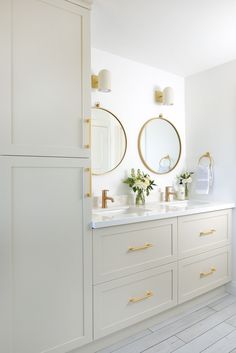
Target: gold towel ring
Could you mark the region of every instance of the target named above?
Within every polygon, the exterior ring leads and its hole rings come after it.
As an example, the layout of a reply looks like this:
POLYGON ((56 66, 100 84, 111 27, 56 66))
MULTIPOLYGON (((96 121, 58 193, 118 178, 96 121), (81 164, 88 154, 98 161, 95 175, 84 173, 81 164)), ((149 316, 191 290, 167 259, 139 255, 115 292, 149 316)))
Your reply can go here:
POLYGON ((163 160, 168 160, 169 162, 169 167, 171 167, 171 159, 169 155, 165 155, 167 156, 162 157, 159 162, 159 165, 160 167, 163 160))
POLYGON ((213 164, 213 159, 210 153, 208 152, 206 152, 206 153, 202 155, 199 159, 198 164, 200 164, 201 160, 204 158, 208 158, 209 160, 209 166, 211 167, 213 164))

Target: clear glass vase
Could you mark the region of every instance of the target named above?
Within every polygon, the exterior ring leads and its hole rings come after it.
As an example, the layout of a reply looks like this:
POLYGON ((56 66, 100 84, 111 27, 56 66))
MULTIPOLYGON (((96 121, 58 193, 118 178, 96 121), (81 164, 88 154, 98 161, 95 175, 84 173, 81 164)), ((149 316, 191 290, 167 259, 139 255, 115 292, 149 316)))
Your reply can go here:
POLYGON ((189 190, 188 183, 183 184, 185 185, 185 199, 188 200, 189 198, 189 190))
POLYGON ((145 205, 145 196, 143 191, 139 191, 138 193, 137 191, 136 200, 136 205, 138 206, 145 205))

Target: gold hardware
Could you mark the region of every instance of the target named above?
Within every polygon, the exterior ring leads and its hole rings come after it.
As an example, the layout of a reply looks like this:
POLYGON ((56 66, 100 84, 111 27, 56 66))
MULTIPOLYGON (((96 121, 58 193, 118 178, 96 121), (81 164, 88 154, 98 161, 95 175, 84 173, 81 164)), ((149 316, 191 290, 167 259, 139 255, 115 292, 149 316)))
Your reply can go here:
POLYGON ((211 270, 208 272, 201 272, 200 274, 200 278, 206 277, 213 274, 215 271, 216 273, 216 268, 215 267, 211 267, 211 270))
POLYGON ((91 78, 91 84, 92 88, 97 89, 98 89, 98 75, 92 75, 91 78))
POLYGON ((211 229, 211 230, 204 232, 200 232, 199 236, 205 236, 212 235, 217 231, 215 229, 211 229))
POLYGON ((133 297, 129 299, 129 303, 135 303, 148 299, 154 295, 152 291, 146 291, 145 295, 142 297, 133 297))
POLYGON ((94 73, 91 77, 91 85, 93 89, 97 89, 102 92, 110 92, 111 90, 111 75, 110 71, 106 69, 103 69, 99 71, 98 75, 94 75, 94 73))
POLYGON ((169 167, 171 167, 171 160, 170 155, 167 155, 163 157, 159 160, 159 165, 160 167, 163 160, 168 160, 169 162, 169 167))
POLYGON ((210 153, 208 152, 206 152, 206 153, 202 155, 199 159, 198 164, 200 163, 203 158, 208 158, 209 160, 209 166, 211 167, 213 163, 213 159, 210 153))
POLYGON ((174 103, 174 93, 172 88, 170 87, 166 87, 161 91, 160 89, 156 91, 155 92, 155 99, 157 103, 165 105, 173 105, 174 103))
POLYGON ((155 91, 155 97, 157 102, 159 103, 163 103, 163 91, 157 90, 159 91, 155 91))
POLYGON ((91 168, 87 168, 86 167, 85 172, 88 172, 89 174, 89 192, 85 194, 86 197, 91 198, 92 196, 92 177, 91 168))
POLYGON ((178 164, 181 157, 182 149, 181 139, 179 134, 175 126, 168 120, 164 118, 162 114, 160 114, 159 117, 152 118, 146 121, 142 127, 139 133, 138 140, 138 150, 140 158, 145 167, 155 174, 161 175, 170 173, 177 165, 178 164), (176 163, 174 163, 168 171, 160 173, 159 171, 148 165, 148 163, 145 159, 145 154, 143 150, 142 152, 142 145, 141 141, 142 137, 145 133, 145 129, 148 124, 153 122, 154 121, 160 121, 158 120, 164 121, 169 124, 171 125, 171 126, 174 130, 177 136, 179 143, 179 154, 176 163))
POLYGON ((153 247, 153 244, 149 243, 145 243, 143 246, 137 247, 130 247, 129 246, 128 251, 134 252, 135 251, 143 250, 153 247))
POLYGON ((107 200, 111 200, 109 201, 114 202, 114 199, 112 197, 108 197, 107 194, 107 192, 110 190, 102 190, 102 208, 107 208, 107 200))
POLYGON ((84 148, 88 149, 91 148, 91 137, 92 133, 91 120, 90 118, 85 118, 84 121, 86 124, 89 124, 89 143, 84 145, 84 148))

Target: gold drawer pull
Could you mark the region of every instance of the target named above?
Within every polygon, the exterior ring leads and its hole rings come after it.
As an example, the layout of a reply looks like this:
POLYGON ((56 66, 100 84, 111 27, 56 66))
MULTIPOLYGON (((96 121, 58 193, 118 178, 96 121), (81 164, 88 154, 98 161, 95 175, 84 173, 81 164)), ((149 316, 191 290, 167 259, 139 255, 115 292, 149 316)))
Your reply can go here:
POLYGON ((202 236, 205 236, 212 235, 217 231, 215 229, 211 229, 208 231, 204 232, 200 232, 200 234, 198 235, 202 236))
POLYGON ((84 118, 84 121, 87 125, 88 123, 89 129, 89 143, 84 145, 84 148, 88 149, 91 148, 91 139, 92 131, 91 120, 90 118, 86 118, 85 120, 84 118))
POLYGON ((130 247, 129 246, 128 251, 134 252, 135 251, 143 250, 153 247, 153 244, 149 243, 145 243, 143 246, 137 247, 130 247))
POLYGON ((216 273, 216 268, 215 267, 211 267, 211 270, 208 272, 201 272, 200 274, 200 278, 206 277, 213 274, 215 271, 216 273))
POLYGON ((89 190, 85 195, 85 197, 90 198, 92 197, 92 173, 91 168, 85 168, 85 172, 89 173, 89 190))
POLYGON ((153 296, 154 295, 152 291, 146 291, 145 295, 142 297, 134 297, 129 299, 129 303, 136 303, 147 299, 153 296))

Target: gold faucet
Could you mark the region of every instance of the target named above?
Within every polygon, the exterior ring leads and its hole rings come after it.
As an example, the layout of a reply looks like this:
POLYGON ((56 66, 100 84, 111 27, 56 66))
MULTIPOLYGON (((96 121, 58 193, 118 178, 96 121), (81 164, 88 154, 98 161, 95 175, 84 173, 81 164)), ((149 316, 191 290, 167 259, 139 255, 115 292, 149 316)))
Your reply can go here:
POLYGON ((109 201, 114 202, 114 199, 112 197, 108 197, 107 194, 107 192, 110 190, 102 190, 102 208, 107 208, 107 200, 111 200, 109 201))
POLYGON ((174 195, 173 196, 175 195, 174 188, 172 186, 168 186, 166 187, 165 188, 165 201, 168 202, 170 201, 170 195, 174 195))

